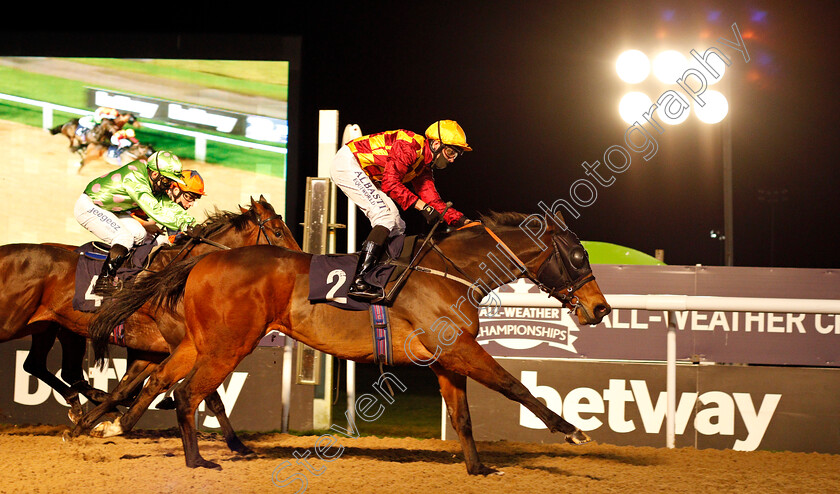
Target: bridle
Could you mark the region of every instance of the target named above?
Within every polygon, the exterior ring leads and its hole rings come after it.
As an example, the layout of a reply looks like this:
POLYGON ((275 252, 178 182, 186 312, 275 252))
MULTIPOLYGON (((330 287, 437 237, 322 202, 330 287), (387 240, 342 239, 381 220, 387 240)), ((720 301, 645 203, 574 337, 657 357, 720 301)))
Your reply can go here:
POLYGON ((552 242, 554 251, 538 270, 536 279, 531 280, 551 297, 555 297, 572 310, 580 307, 580 301, 575 293, 587 283, 595 279, 588 261, 588 253, 579 243, 573 233, 567 231, 575 240, 574 244, 570 247, 563 244, 559 235, 552 235, 552 242))
POLYGON ((587 283, 595 279, 588 261, 588 254, 570 230, 565 230, 563 234, 552 234, 553 253, 538 267, 536 275, 526 265, 489 227, 482 225, 485 229, 507 253, 520 271, 531 281, 550 296, 557 299, 572 312, 581 306, 580 301, 575 293, 587 283))
MULTIPOLYGON (((179 252, 173 257, 167 265, 172 264, 184 254, 192 249, 193 244, 204 243, 223 250, 230 250, 230 247, 202 236, 200 235, 190 236, 179 252)), ((264 219, 258 219, 256 223, 258 227, 257 244, 259 243, 260 236, 264 236, 268 245, 273 246, 267 231, 267 224, 273 220, 278 219, 282 220, 282 214, 276 214, 264 219)), ((274 233, 277 238, 284 238, 284 232, 275 229, 274 233)))
MULTIPOLYGON (((561 233, 552 235, 553 252, 539 266, 536 273, 532 272, 522 260, 510 249, 506 243, 487 226, 478 221, 464 226, 460 229, 481 225, 507 254, 518 270, 550 297, 554 297, 573 313, 581 304, 576 292, 587 283, 595 279, 588 261, 588 254, 575 235, 569 229, 561 233)), ((483 293, 477 280, 470 282, 451 275, 415 265, 412 269, 451 278, 481 292, 482 297, 488 294, 483 293)), ((473 279, 451 259, 432 241, 431 246, 444 260, 463 276, 469 280, 473 279)), ((519 278, 515 276, 511 279, 503 282, 508 284, 519 278)))
MULTIPOLYGON (((258 232, 257 242, 259 242, 260 235, 264 236, 268 245, 274 246, 268 235, 266 224, 273 220, 278 219, 282 220, 282 215, 276 214, 268 218, 260 220, 258 222, 259 234, 258 232)), ((282 230, 275 230, 274 232, 275 236, 282 239, 284 235, 282 230)))

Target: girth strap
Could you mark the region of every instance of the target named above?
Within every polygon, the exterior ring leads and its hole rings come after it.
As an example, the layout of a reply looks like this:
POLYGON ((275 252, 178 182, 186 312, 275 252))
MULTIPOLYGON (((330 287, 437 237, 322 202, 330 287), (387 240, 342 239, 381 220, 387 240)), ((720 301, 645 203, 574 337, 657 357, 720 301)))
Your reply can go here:
POLYGON ((392 351, 391 346, 391 330, 387 306, 371 304, 370 309, 372 332, 373 338, 374 356, 377 363, 388 365, 393 365, 392 351))

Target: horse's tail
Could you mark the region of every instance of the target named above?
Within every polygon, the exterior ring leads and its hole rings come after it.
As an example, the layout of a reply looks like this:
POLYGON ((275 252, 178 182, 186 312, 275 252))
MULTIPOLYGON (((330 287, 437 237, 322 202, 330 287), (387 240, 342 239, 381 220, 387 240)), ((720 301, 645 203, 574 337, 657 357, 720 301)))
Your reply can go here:
POLYGON ((195 265, 204 255, 189 258, 170 265, 161 271, 142 277, 119 291, 99 309, 89 328, 89 333, 94 352, 95 361, 97 365, 103 364, 104 360, 109 357, 109 346, 110 337, 114 329, 125 322, 129 317, 147 303, 151 304, 153 311, 163 306, 167 311, 174 312, 183 295, 186 282, 190 272, 195 265))
POLYGON ((63 129, 64 124, 60 124, 60 125, 54 127, 50 129, 49 130, 50 134, 52 135, 56 135, 62 132, 62 127, 63 129))

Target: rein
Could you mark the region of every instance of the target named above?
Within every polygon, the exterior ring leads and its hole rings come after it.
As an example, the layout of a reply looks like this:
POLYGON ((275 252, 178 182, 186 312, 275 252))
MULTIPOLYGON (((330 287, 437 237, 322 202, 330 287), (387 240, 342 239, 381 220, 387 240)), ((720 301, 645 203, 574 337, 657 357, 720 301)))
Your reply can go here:
MULTIPOLYGON (((534 275, 527 266, 513 251, 505 242, 488 227, 479 222, 475 222, 464 226, 460 229, 481 225, 484 229, 506 252, 519 270, 531 281, 551 297, 555 297, 568 307, 572 312, 580 306, 579 298, 574 294, 583 286, 596 278, 591 272, 574 281, 563 269, 563 274, 567 281, 564 285, 558 288, 552 288, 538 279, 538 275, 534 275)), ((467 279, 459 278, 448 273, 419 266, 408 266, 407 269, 415 270, 432 274, 456 281, 478 291, 483 296, 488 295, 479 288, 476 281, 469 282, 470 277, 431 240, 431 247, 449 264, 467 279)), ((554 251, 550 257, 559 256, 561 251, 554 241, 554 251)), ((556 260, 559 266, 563 266, 561 259, 556 260)), ((507 283, 515 281, 515 278, 507 281, 507 283)))
MULTIPOLYGON (((162 269, 165 269, 178 260, 186 252, 193 248, 193 243, 204 243, 222 250, 231 250, 231 247, 225 245, 202 236, 190 236, 186 243, 183 245, 181 249, 162 269)), ((258 244, 260 236, 265 236, 267 244, 273 246, 266 230, 266 224, 275 219, 282 219, 282 215, 276 214, 268 218, 256 221, 259 231, 257 237, 258 244)), ((151 256, 143 270, 150 271, 148 268, 151 261, 151 256)), ((280 233, 279 237, 284 236, 280 233)))

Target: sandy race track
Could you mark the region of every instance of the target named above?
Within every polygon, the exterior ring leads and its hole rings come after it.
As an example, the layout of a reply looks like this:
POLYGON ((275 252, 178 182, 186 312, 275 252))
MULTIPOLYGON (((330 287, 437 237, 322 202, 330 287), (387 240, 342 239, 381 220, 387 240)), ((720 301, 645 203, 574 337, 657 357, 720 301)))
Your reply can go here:
POLYGON ((344 449, 329 463, 316 458, 312 450, 318 437, 275 434, 245 434, 243 439, 256 453, 245 458, 230 454, 221 438, 206 433, 199 438, 203 457, 222 464, 222 471, 185 468, 180 439, 175 431, 138 431, 131 436, 105 439, 82 437, 66 441, 61 438, 65 427, 0 425, 0 492, 124 493, 169 492, 221 493, 226 492, 303 492, 302 478, 307 480, 306 493, 368 493, 388 491, 403 493, 463 493, 636 492, 761 492, 835 493, 840 489, 840 455, 770 452, 749 452, 616 446, 596 444, 581 446, 503 442, 478 443, 484 463, 502 470, 505 474, 471 478, 466 474, 458 442, 450 441, 364 437, 338 439, 344 449), (305 457, 308 449, 310 466, 318 475, 295 463, 294 451, 305 457))

